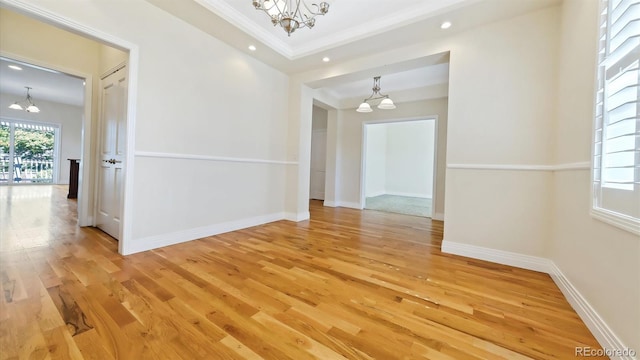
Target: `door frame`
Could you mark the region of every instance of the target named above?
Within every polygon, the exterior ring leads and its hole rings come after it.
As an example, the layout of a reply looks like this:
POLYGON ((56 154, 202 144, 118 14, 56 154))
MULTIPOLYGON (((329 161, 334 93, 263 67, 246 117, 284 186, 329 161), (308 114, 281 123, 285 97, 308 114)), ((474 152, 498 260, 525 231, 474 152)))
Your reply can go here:
POLYGON ((406 118, 375 120, 362 121, 362 137, 360 179, 360 197, 358 206, 361 210, 364 209, 366 199, 365 192, 366 173, 367 139, 367 125, 378 124, 384 124, 410 122, 421 121, 434 121, 434 140, 433 144, 434 148, 433 171, 432 196, 432 209, 430 217, 432 220, 435 213, 435 207, 437 195, 438 159, 438 115, 433 115, 429 116, 425 116, 406 118))
MULTIPOLYGON (((124 183, 122 207, 122 231, 121 238, 118 244, 118 253, 125 255, 132 253, 131 245, 133 233, 132 217, 133 211, 133 202, 135 133, 139 66, 139 49, 138 45, 101 30, 90 27, 55 13, 42 7, 19 0, 3 0, 2 6, 37 20, 119 49, 129 53, 128 62, 129 70, 127 106, 126 147, 126 162, 127 166, 124 171, 124 183)), ((83 128, 82 151, 82 157, 79 183, 78 222, 80 226, 93 226, 95 219, 90 215, 94 210, 89 208, 89 200, 95 192, 97 178, 92 176, 92 170, 94 166, 91 139, 94 138, 96 129, 92 128, 92 91, 94 86, 93 75, 85 74, 72 69, 62 69, 58 66, 53 66, 45 61, 30 59, 8 53, 6 57, 11 57, 42 66, 58 70, 76 76, 85 78, 85 106, 83 128)))

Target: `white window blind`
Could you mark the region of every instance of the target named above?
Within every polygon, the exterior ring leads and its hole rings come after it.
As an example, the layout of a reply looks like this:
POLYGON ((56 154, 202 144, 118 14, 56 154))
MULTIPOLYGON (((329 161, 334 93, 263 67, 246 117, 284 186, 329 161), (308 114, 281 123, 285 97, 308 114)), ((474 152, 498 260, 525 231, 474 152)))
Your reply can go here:
POLYGON ((595 217, 640 234, 640 59, 640 0, 602 0, 600 19, 600 31, 597 78, 598 84, 596 99, 593 162, 593 213, 595 217))

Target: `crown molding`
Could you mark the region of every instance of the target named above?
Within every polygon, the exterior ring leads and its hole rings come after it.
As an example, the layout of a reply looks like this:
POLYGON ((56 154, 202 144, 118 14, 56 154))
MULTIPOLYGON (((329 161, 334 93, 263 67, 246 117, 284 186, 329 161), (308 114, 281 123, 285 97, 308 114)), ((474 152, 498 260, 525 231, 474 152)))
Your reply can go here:
POLYGON ((288 45, 252 21, 240 12, 235 9, 223 0, 194 0, 199 4, 245 32, 271 48, 280 54, 284 56, 289 60, 293 60, 294 56, 292 48, 288 45))
POLYGON ((466 5, 480 1, 478 0, 441 0, 437 2, 430 2, 426 1, 419 5, 391 14, 383 19, 374 19, 342 30, 331 35, 321 37, 314 41, 307 42, 306 44, 291 50, 293 55, 293 60, 332 48, 373 36, 435 16, 444 12, 452 10, 464 4, 466 5))
POLYGON ((303 45, 297 46, 292 46, 283 41, 263 27, 257 24, 224 0, 194 0, 199 4, 271 48, 289 60, 294 60, 338 46, 369 37, 425 19, 462 6, 478 2, 480 0, 441 0, 437 2, 424 2, 420 5, 396 12, 382 19, 375 19, 346 28, 329 35, 321 36, 314 40, 308 41, 303 45))

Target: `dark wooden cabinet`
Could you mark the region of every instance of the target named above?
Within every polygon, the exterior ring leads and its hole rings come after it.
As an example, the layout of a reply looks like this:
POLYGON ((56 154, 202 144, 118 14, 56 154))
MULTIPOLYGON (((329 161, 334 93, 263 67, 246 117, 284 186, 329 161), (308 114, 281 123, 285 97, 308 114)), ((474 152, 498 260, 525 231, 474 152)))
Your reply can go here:
POLYGON ((70 169, 69 186, 69 190, 67 198, 72 199, 77 198, 78 189, 79 169, 79 165, 80 159, 68 159, 70 162, 70 169))

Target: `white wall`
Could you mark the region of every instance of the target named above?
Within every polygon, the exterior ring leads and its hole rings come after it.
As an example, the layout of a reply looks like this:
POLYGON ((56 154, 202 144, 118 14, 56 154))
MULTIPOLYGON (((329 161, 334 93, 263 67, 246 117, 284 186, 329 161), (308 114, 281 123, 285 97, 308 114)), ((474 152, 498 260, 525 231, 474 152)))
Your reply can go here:
MULTIPOLYGON (((597 22, 595 0, 566 0, 561 7, 552 7, 423 43, 386 52, 323 70, 297 75, 301 82, 309 82, 367 68, 450 51, 450 73, 447 151, 445 241, 517 254, 551 259, 626 346, 640 350, 640 239, 636 236, 590 218, 589 170, 548 171, 548 165, 561 167, 590 161, 591 127, 593 123, 593 94, 597 22)), ((351 166, 358 163, 359 129, 362 119, 348 112, 337 118, 342 166, 338 164, 344 200, 356 202, 358 169, 351 166)))
POLYGON ((24 100, 24 95, 16 95, 4 93, 0 93, 0 117, 15 120, 26 120, 44 123, 52 123, 60 126, 60 137, 59 141, 60 151, 58 161, 59 166, 58 173, 59 178, 53 181, 62 184, 69 184, 69 169, 70 165, 68 159, 79 159, 81 154, 81 138, 82 128, 83 108, 75 106, 39 100, 35 99, 37 106, 41 109, 40 113, 32 113, 10 109, 9 110, 8 106, 18 100, 24 100))
POLYGON ((314 105, 312 111, 312 130, 326 130, 328 125, 328 111, 320 107, 314 105))
MULTIPOLYGON (((121 2, 59 2, 31 0, 27 1, 140 46, 136 150, 142 151, 298 161, 298 165, 217 162, 137 157, 134 190, 134 236, 145 249, 157 235, 183 231, 213 224, 286 211, 297 214, 307 206, 308 190, 312 90, 303 85, 314 80, 448 51, 451 55, 447 149, 447 163, 465 165, 447 170, 446 193, 445 240, 535 256, 551 256, 627 345, 640 349, 638 311, 640 300, 640 250, 637 238, 588 217, 588 174, 523 170, 528 166, 588 160, 590 116, 578 116, 593 107, 590 99, 579 100, 578 112, 571 116, 573 94, 586 94, 591 70, 593 55, 579 44, 566 50, 558 64, 562 15, 564 36, 561 43, 568 46, 586 29, 589 35, 595 32, 572 15, 592 6, 596 1, 566 1, 562 14, 557 6, 399 49, 381 50, 373 56, 330 66, 289 79, 282 74, 229 47, 141 0, 121 2), (512 166, 512 170, 479 169, 485 165, 512 166), (575 139, 563 144, 555 134, 567 134, 575 139), (179 174, 194 174, 198 176, 166 176, 168 169, 179 174), (565 105, 556 106, 557 98, 572 101, 565 105), (248 98, 255 102, 245 107, 248 98)), ((329 141, 340 154, 333 161, 336 178, 335 198, 357 202, 359 171, 360 158, 362 113, 340 112, 329 116, 329 141)), ((398 108, 393 115, 410 117, 433 115, 435 107, 446 109, 446 99, 429 103, 408 104, 398 108)), ((0 46, 5 47, 6 23, 1 19, 0 46)), ((58 49, 54 56, 69 57, 68 52, 58 49)), ((74 60, 82 67, 84 53, 74 60)), ((436 211, 444 211, 443 205, 436 204, 436 211)), ((445 166, 439 157, 438 168, 445 166)))
MULTIPOLYGON (((133 202, 127 221, 132 225, 132 240, 128 245, 130 251, 138 251, 173 242, 188 240, 224 229, 253 224, 284 217, 285 179, 288 163, 287 140, 289 80, 287 76, 242 53, 173 16, 141 0, 122 2, 53 2, 45 0, 29 0, 28 3, 138 46, 139 56, 136 100, 135 149, 127 149, 138 153, 134 163, 132 193, 127 194, 133 202), (205 159, 188 159, 191 154, 205 159)), ((17 35, 16 28, 8 30, 17 35)))
POLYGON ((366 148, 365 175, 365 197, 373 197, 385 194, 387 193, 386 185, 387 179, 387 141, 388 137, 386 124, 372 124, 366 126, 366 148))
POLYGON ((456 38, 450 61, 449 131, 447 152, 448 164, 460 164, 468 168, 449 169, 447 173, 445 240, 544 257, 546 244, 550 236, 551 176, 550 172, 522 170, 529 165, 550 164, 553 156, 553 129, 555 105, 558 20, 558 8, 550 8, 475 29, 456 38), (487 165, 507 165, 514 170, 477 169, 487 165))
POLYGON ((414 197, 433 198, 433 180, 435 120, 429 121, 417 121, 387 124, 387 164, 386 190, 388 194, 414 197))
MULTIPOLYGON (((336 172, 336 186, 339 196, 336 204, 345 206, 358 207, 360 200, 360 177, 363 135, 362 127, 364 122, 386 122, 395 120, 422 119, 437 116, 438 121, 437 148, 437 169, 436 190, 434 208, 434 217, 441 219, 444 213, 444 197, 446 161, 447 123, 448 102, 446 98, 411 102, 398 104, 397 110, 389 111, 375 111, 371 113, 357 113, 354 109, 338 110, 339 115, 337 122, 338 131, 335 135, 337 139, 335 147, 339 161, 336 172)), ((331 141, 331 132, 328 137, 331 141)), ((389 180, 385 180, 386 185, 389 180)))
POLYGON ((367 124, 366 129, 365 186, 365 197, 371 197, 385 194, 427 198, 433 198, 433 180, 435 120, 420 120, 393 123, 367 124))
MULTIPOLYGON (((590 171, 586 169, 555 172, 553 182, 553 206, 554 218, 548 253, 550 257, 625 345, 640 353, 640 237, 594 219, 590 215, 590 171)), ((554 128, 556 154, 554 159, 558 163, 590 163, 593 116, 593 108, 598 27, 597 22, 598 5, 596 1, 565 0, 561 13, 562 32, 558 76, 558 97, 557 122, 554 128)))

